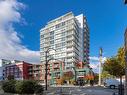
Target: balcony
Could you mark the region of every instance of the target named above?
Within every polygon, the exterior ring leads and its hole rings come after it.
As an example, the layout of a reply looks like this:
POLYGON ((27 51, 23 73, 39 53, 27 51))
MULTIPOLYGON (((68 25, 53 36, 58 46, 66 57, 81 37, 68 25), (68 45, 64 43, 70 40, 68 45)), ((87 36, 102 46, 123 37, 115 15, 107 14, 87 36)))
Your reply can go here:
POLYGON ((40 70, 40 68, 38 68, 34 67, 33 70, 40 70))
POLYGON ((67 51, 73 51, 74 48, 67 48, 67 51))
POLYGON ((67 43, 67 47, 75 45, 72 43, 67 43))
POLYGON ((67 59, 67 62, 72 62, 74 60, 70 59, 67 59))
POLYGON ((68 37, 69 35, 73 35, 74 34, 71 30, 71 32, 67 32, 68 37))
POLYGON ((74 53, 68 53, 67 55, 68 57, 73 56, 74 56, 74 53))
POLYGON ((54 68, 60 68, 59 65, 58 63, 58 65, 54 65, 54 68))
POLYGON ((30 68, 29 67, 29 71, 32 71, 34 69, 30 68))
POLYGON ((54 69, 53 72, 58 73, 60 72, 60 69, 54 69))
POLYGON ((29 75, 32 75, 34 73, 30 72, 29 71, 29 75))
POLYGON ((60 79, 60 76, 55 76, 52 78, 56 79, 60 79))

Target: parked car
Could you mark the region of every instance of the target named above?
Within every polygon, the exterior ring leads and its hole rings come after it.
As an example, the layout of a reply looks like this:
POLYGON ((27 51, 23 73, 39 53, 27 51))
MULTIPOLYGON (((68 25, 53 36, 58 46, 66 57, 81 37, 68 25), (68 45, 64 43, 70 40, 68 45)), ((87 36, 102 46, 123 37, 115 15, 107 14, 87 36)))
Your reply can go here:
POLYGON ((106 79, 104 82, 104 86, 107 87, 111 88, 112 89, 118 88, 119 84, 120 84, 119 80, 115 79, 106 79))

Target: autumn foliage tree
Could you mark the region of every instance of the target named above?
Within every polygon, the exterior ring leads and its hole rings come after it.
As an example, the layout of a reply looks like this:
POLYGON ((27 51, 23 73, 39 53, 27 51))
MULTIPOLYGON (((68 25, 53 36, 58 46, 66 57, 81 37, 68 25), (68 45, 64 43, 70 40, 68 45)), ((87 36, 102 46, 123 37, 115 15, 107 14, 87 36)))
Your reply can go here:
POLYGON ((123 68, 124 71, 125 68, 125 61, 126 63, 125 58, 125 52, 124 48, 119 48, 117 55, 118 56, 116 56, 119 62, 123 68))
POLYGON ((123 66, 120 64, 116 57, 111 57, 113 58, 108 58, 105 62, 103 66, 103 70, 106 71, 110 74, 114 76, 119 77, 123 76, 125 74, 123 66))
POLYGON ((72 78, 73 80, 74 75, 72 71, 67 71, 69 72, 65 72, 63 75, 62 80, 65 81, 66 80, 67 81, 71 81, 72 78))
POLYGON ((113 78, 113 75, 110 75, 107 71, 103 71, 101 76, 103 79, 104 80, 108 78, 113 78))
POLYGON ((103 66, 103 71, 107 71, 109 74, 120 78, 121 85, 122 83, 122 76, 125 75, 125 53, 124 48, 119 48, 118 51, 117 55, 113 57, 109 58, 108 57, 103 66))

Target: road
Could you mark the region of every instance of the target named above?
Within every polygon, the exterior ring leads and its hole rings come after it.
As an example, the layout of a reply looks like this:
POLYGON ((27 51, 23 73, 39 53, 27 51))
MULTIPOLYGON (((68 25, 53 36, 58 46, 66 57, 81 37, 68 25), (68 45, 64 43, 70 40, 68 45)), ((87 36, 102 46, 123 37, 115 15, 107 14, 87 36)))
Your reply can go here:
POLYGON ((114 91, 116 93, 119 91, 116 89, 110 89, 102 87, 96 86, 92 87, 88 86, 89 87, 56 87, 50 88, 47 94, 45 95, 113 95, 114 91))
MULTIPOLYGON (((114 91, 116 93, 119 91, 116 89, 110 89, 102 87, 96 86, 92 87, 88 86, 84 87, 76 87, 72 86, 74 87, 52 87, 48 88, 48 91, 46 92, 47 93, 42 95, 113 95, 114 91)), ((0 95, 5 95, 2 90, 1 88, 0 91, 0 95)), ((119 94, 114 94, 117 95, 119 94)))

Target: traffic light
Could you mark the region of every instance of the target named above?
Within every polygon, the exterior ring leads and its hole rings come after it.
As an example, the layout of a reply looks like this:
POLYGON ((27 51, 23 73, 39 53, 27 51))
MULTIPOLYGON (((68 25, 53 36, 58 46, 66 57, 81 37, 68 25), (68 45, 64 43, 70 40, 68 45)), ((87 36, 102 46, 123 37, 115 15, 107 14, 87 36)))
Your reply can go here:
POLYGON ((127 0, 124 0, 124 3, 127 4, 127 0))

